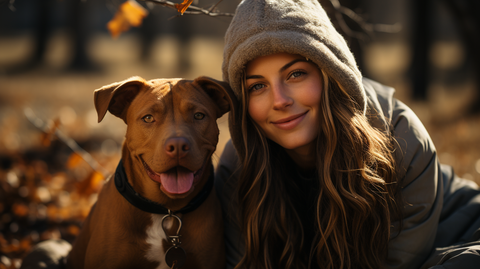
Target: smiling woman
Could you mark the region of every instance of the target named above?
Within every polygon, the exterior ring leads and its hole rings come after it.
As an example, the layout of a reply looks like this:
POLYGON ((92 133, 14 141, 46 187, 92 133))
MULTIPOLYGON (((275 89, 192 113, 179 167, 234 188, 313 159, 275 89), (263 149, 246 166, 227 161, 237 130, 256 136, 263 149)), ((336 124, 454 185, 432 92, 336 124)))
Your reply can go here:
MULTIPOLYGON (((257 58, 247 64, 246 71, 246 91, 248 102, 248 112, 253 121, 265 132, 266 137, 282 146, 298 165, 303 165, 306 161, 315 159, 314 143, 319 131, 318 121, 320 114, 320 101, 322 93, 323 83, 322 74, 316 65, 307 61, 303 56, 281 53, 257 58)), ((315 163, 310 162, 311 169, 315 163)))
POLYGON ((239 156, 242 163, 238 186, 238 196, 240 200, 240 227, 246 230, 245 255, 239 267, 258 267, 258 261, 269 259, 266 268, 314 265, 327 264, 327 268, 349 268, 355 264, 363 264, 368 267, 377 267, 386 253, 390 222, 399 219, 399 208, 394 202, 396 188, 392 137, 372 128, 352 97, 314 63, 299 55, 286 53, 276 53, 256 58, 246 64, 242 93, 241 116, 232 123, 234 144, 243 155, 239 156), (286 234, 284 244, 278 244, 278 230, 286 234), (352 249, 359 242, 376 247, 352 249), (238 136, 234 126, 242 126, 243 136, 238 136), (346 264, 336 264, 334 260, 343 260, 346 264), (271 238, 271 242, 259 238, 271 238), (280 211, 270 210, 278 207, 280 211))
POLYGON ((226 145, 216 170, 216 188, 224 210, 228 268, 423 268, 477 268, 480 263, 480 192, 477 187, 455 176, 450 167, 440 165, 434 145, 422 124, 410 109, 393 97, 394 89, 362 77, 354 58, 342 36, 337 32, 317 0, 242 0, 225 36, 223 76, 233 89, 238 100, 230 125, 232 141, 226 145))

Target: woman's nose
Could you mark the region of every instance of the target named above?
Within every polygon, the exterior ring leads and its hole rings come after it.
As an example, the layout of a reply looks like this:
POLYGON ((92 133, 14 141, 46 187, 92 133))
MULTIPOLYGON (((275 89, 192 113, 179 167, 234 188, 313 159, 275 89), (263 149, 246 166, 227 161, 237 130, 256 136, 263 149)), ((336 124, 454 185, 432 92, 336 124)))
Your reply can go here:
POLYGON ((293 100, 289 95, 288 91, 282 84, 278 84, 278 85, 273 86, 272 93, 273 91, 273 107, 275 110, 279 110, 284 109, 289 106, 293 104, 293 100))

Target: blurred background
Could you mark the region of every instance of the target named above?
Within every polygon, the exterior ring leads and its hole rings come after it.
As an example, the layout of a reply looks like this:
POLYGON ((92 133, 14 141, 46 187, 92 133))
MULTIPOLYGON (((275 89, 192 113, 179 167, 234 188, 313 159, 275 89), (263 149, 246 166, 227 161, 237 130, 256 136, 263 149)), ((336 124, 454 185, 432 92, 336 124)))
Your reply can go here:
MULTIPOLYGON (((97 123, 97 116, 93 104, 93 91, 101 86, 136 75, 148 79, 174 77, 193 78, 203 75, 222 80, 221 69, 223 49, 223 36, 232 17, 212 17, 204 15, 180 15, 173 9, 139 1, 149 12, 140 27, 131 29, 116 39, 111 37, 106 26, 124 0, 0 0, 0 268, 20 268, 21 260, 34 244, 46 239, 63 238, 71 242, 78 233, 82 221, 88 213, 104 181, 114 170, 120 158, 119 152, 126 128, 122 120, 108 114, 101 123, 97 123)), ((438 149, 440 162, 452 165, 459 176, 480 183, 480 35, 480 18, 473 13, 479 9, 480 2, 473 0, 411 1, 391 0, 340 0, 340 4, 355 12, 358 17, 341 15, 334 8, 336 0, 321 0, 334 23, 347 39, 365 76, 396 88, 396 97, 411 107, 425 125, 438 149)), ((218 159, 229 136, 226 116, 218 120, 222 132, 214 162, 218 159)), ((233 13, 240 0, 224 0, 215 7, 220 12, 233 13)), ((218 0, 196 0, 193 5, 208 9, 216 4, 218 0)))

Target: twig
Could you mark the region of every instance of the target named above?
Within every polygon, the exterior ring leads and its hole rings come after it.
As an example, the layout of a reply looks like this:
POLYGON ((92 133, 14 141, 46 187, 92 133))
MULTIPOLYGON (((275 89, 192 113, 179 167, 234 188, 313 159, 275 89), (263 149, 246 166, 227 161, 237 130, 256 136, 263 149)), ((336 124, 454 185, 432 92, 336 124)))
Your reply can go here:
MULTIPOLYGON (((341 5, 339 0, 329 0, 334 9, 334 15, 340 27, 344 32, 348 36, 362 40, 371 36, 373 32, 392 33, 397 33, 402 29, 402 25, 398 23, 392 25, 388 24, 376 24, 368 23, 360 16, 357 13, 350 9, 341 5), (342 16, 346 16, 356 23, 362 30, 361 32, 352 30, 347 24, 342 16)), ((206 9, 191 5, 189 6, 187 11, 183 14, 196 15, 206 15, 214 17, 220 16, 233 17, 233 13, 214 12, 215 8, 224 0, 219 0, 212 8, 206 9)), ((167 0, 138 0, 141 1, 148 2, 171 8, 176 10, 175 3, 167 0)))
MULTIPOLYGON (((77 144, 76 141, 69 137, 63 132, 57 128, 54 133, 57 137, 69 147, 72 151, 81 156, 84 161, 96 171, 102 173, 105 179, 111 173, 104 168, 86 151, 77 144)), ((24 113, 27 119, 36 127, 41 130, 45 132, 49 132, 51 131, 47 123, 46 124, 43 120, 36 116, 32 109, 28 108, 24 108, 24 113)))
MULTIPOLYGON (((209 10, 195 6, 191 5, 188 7, 187 11, 184 12, 184 14, 193 15, 205 15, 213 17, 218 17, 222 16, 227 17, 232 17, 235 15, 232 13, 212 12, 218 4, 224 0, 221 0, 216 4, 209 10), (189 11, 188 9, 192 10, 194 11, 189 11)), ((140 0, 138 1, 148 2, 167 7, 172 8, 176 10, 175 3, 176 5, 176 3, 164 0, 140 0)))
POLYGON ((360 16, 357 13, 350 9, 341 5, 339 0, 329 0, 333 7, 335 11, 335 17, 340 27, 346 35, 362 40, 369 36, 374 32, 393 33, 398 33, 402 29, 402 25, 398 23, 392 25, 386 24, 376 24, 368 23, 360 16), (344 15, 353 20, 364 32, 360 32, 354 31, 348 26, 343 17, 344 15))
POLYGON ((216 4, 212 6, 212 9, 211 7, 209 11, 212 12, 214 9, 215 11, 215 8, 224 0, 219 0, 216 4))

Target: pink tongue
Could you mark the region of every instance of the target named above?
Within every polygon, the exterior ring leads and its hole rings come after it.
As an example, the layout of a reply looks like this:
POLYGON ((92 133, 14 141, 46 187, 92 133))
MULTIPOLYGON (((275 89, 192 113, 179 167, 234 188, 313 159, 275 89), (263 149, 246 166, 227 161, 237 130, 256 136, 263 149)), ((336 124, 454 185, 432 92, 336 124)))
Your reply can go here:
POLYGON ((174 169, 173 169, 166 173, 161 173, 160 176, 161 183, 165 190, 170 193, 175 194, 180 194, 188 192, 191 188, 193 183, 194 176, 193 172, 190 171, 184 168, 179 167, 174 169))

